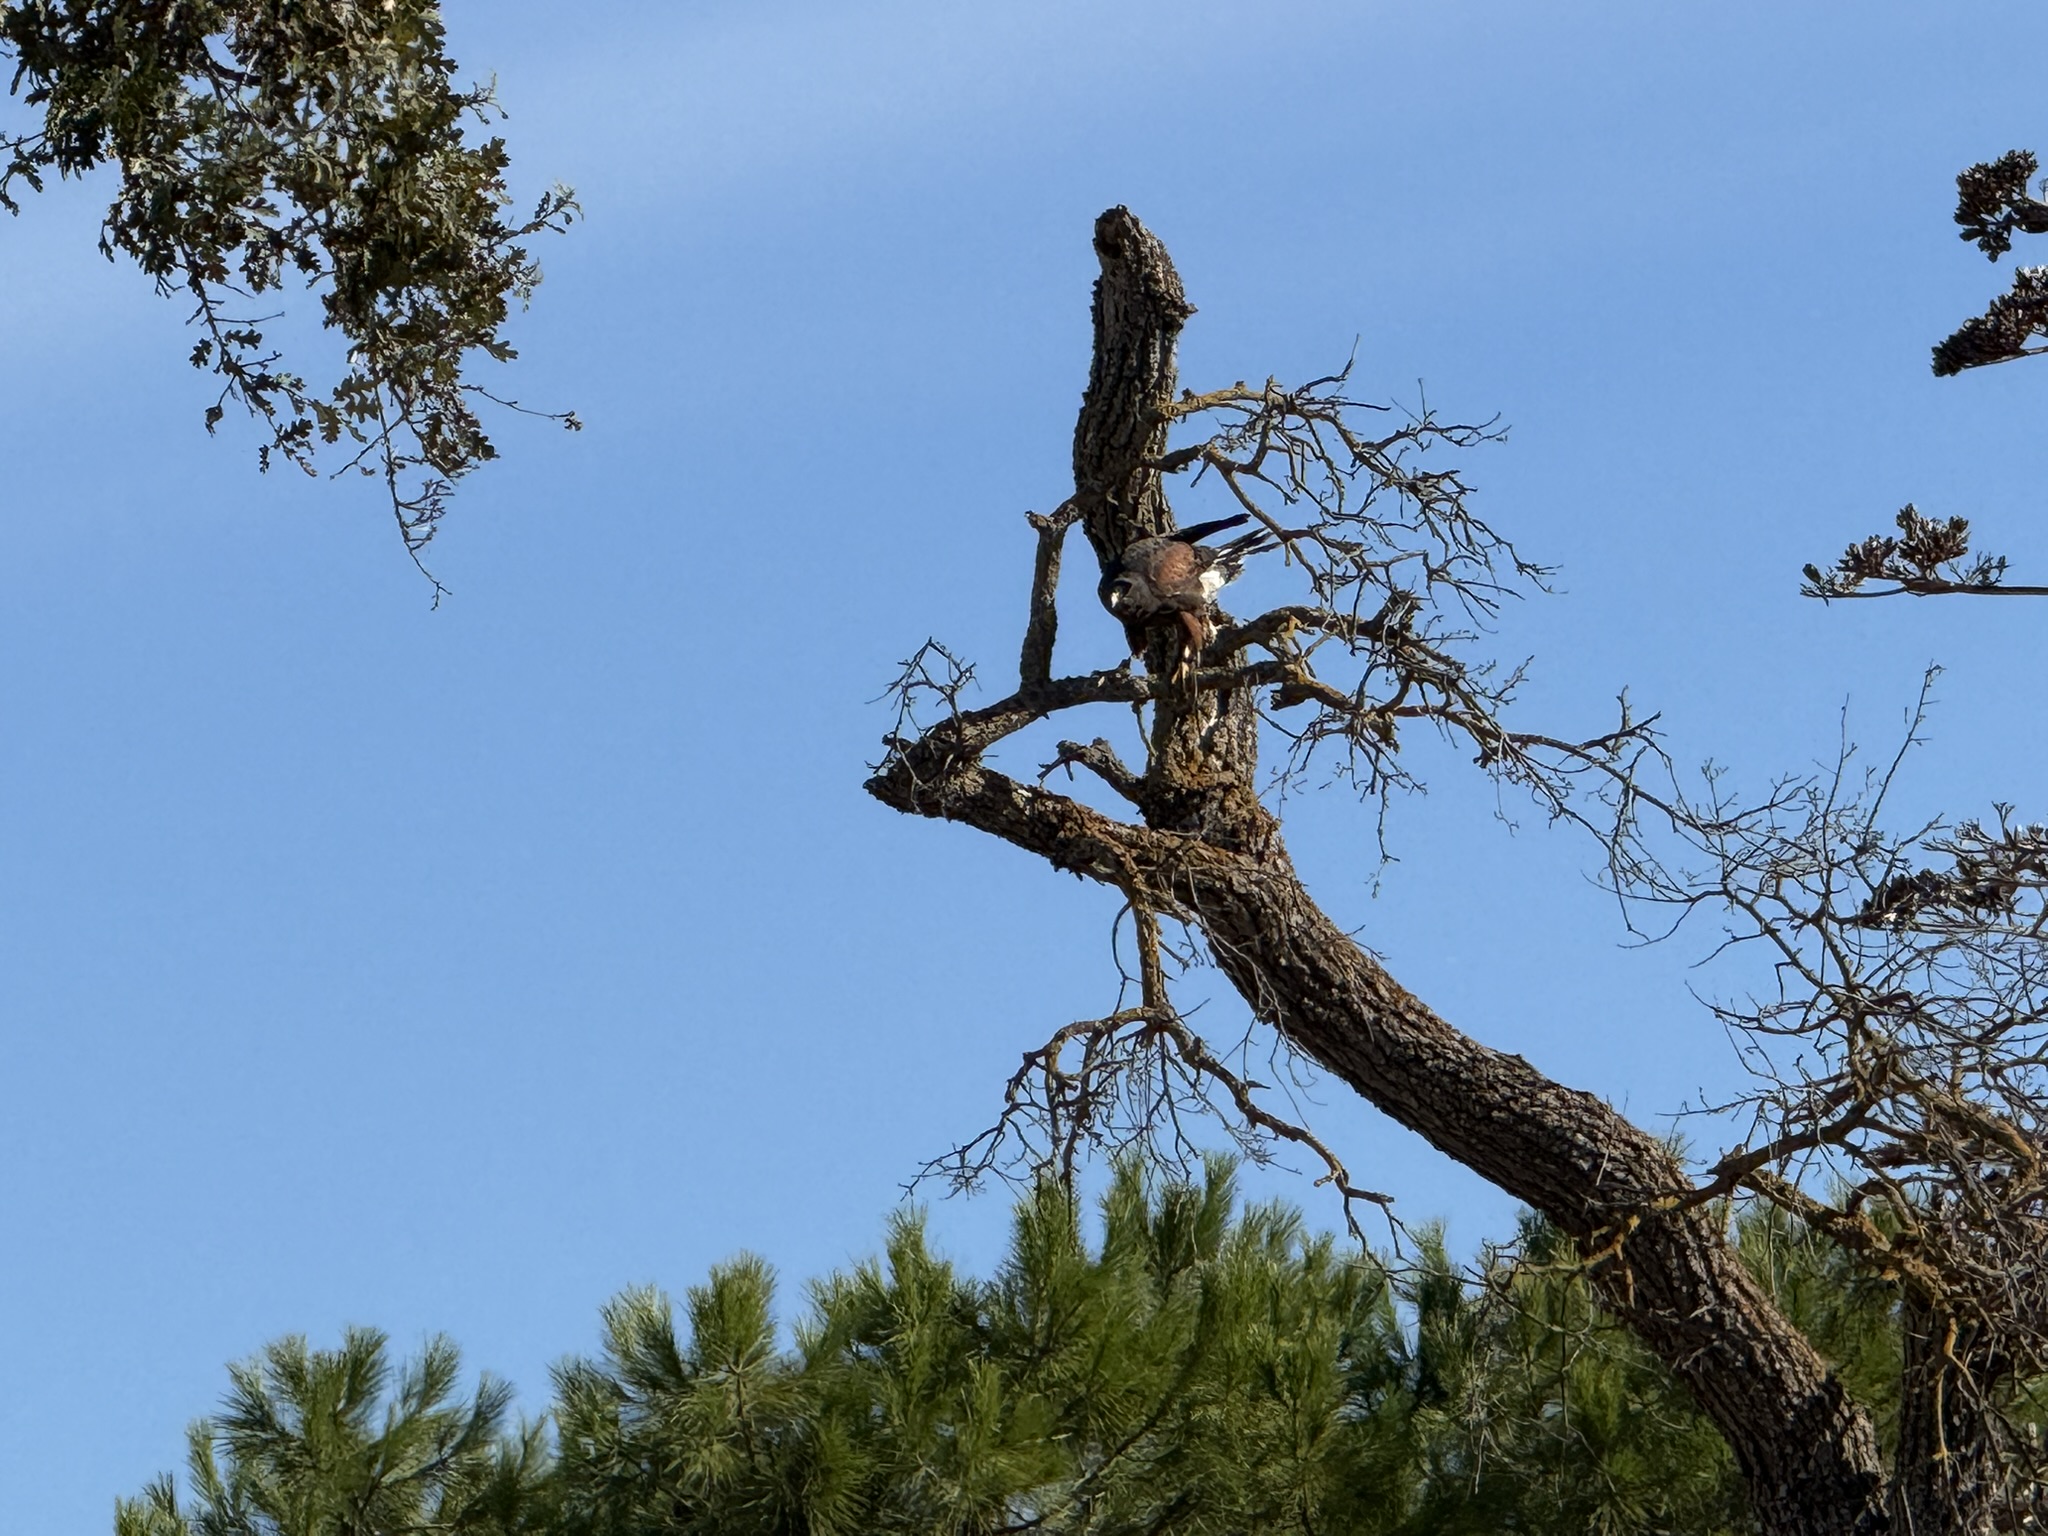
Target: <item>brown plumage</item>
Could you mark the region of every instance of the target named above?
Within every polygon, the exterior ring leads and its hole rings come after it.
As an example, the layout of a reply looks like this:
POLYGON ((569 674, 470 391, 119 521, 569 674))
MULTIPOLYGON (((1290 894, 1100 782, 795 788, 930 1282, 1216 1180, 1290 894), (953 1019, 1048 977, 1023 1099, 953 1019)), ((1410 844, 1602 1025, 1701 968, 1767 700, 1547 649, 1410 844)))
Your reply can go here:
POLYGON ((1099 594, 1106 608, 1123 623, 1133 656, 1144 651, 1149 620, 1167 613, 1176 615, 1184 633, 1182 669, 1197 657, 1210 636, 1209 612, 1218 591, 1241 574, 1246 557, 1278 545, 1272 534, 1256 531, 1212 548, 1198 542, 1210 535, 1250 521, 1245 513, 1171 533, 1139 540, 1127 546, 1100 583, 1099 594))

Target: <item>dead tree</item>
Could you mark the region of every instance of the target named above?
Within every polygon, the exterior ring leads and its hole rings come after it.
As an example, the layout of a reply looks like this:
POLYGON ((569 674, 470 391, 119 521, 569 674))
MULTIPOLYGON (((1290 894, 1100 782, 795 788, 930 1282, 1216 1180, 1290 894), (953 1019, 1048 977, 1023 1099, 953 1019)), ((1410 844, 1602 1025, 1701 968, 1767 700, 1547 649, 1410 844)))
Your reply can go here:
MULTIPOLYGON (((1284 776, 1325 760, 1375 795, 1405 778, 1399 747, 1417 729, 1441 731, 1559 816, 1592 817, 1586 783, 1606 784, 1616 881, 1647 888, 1657 873, 1628 828, 1646 803, 1685 819, 1689 806, 1646 799, 1637 771, 1651 747, 1644 724, 1628 719, 1593 741, 1509 731, 1500 717, 1518 679, 1471 658, 1472 629, 1509 590, 1542 577, 1471 512, 1457 472, 1425 467, 1428 452, 1478 442, 1488 429, 1388 414, 1346 397, 1344 374, 1290 390, 1276 383, 1179 393, 1174 348, 1191 309, 1165 249, 1125 208, 1097 220, 1094 355, 1074 440, 1074 491, 1038 530, 1017 689, 995 704, 966 707, 967 667, 933 644, 913 658, 897 688, 903 713, 867 789, 898 811, 967 824, 1123 895, 1132 923, 1136 996, 1103 1018, 1067 1026, 1031 1055, 1010 1086, 1010 1110, 1032 1107, 1054 1163, 1105 1132, 1155 1132, 1186 1108, 1217 1104, 1247 1134, 1306 1135, 1267 1106, 1259 1084, 1175 1008, 1170 984, 1178 940, 1205 953, 1277 1039, 1570 1234, 1609 1306, 1684 1380, 1735 1451, 1764 1529, 1776 1536, 1977 1529, 1899 1505, 1870 1423, 1731 1251, 1710 1201, 1667 1146, 1604 1103, 1464 1034, 1404 987, 1321 910, 1297 876, 1258 779, 1262 733, 1286 745, 1284 776), (1183 668, 1178 625, 1156 624, 1144 665, 1057 676, 1053 664, 1061 541, 1077 524, 1104 566, 1133 540, 1174 528, 1168 480, 1208 474, 1287 545, 1315 599, 1222 626, 1193 669, 1183 668), (1143 711, 1143 763, 1127 767, 1107 740, 1064 740, 1037 778, 1003 770, 990 757, 1011 738, 1078 709, 1106 705, 1143 711), (1086 772, 1129 810, 1114 816, 1046 785, 1051 769, 1086 772)), ((1324 1147, 1308 1142, 1350 1198, 1367 1198, 1324 1147)), ((961 1151, 963 1171, 993 1154, 987 1140, 961 1151)), ((1772 1176, 1769 1156, 1737 1181, 1772 1176)))

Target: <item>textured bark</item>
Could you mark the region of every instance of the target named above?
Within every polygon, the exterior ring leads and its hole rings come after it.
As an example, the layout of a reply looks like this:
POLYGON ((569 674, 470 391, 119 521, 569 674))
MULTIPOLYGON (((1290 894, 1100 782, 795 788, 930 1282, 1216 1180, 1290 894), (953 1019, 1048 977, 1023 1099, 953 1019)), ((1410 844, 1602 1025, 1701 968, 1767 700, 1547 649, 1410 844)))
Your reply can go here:
POLYGON ((1186 860, 1175 883, 1226 972, 1249 1003, 1317 1061, 1383 1111, 1557 1224, 1597 1259, 1593 1275, 1609 1306, 1687 1385, 1732 1446, 1766 1531, 1784 1535, 1883 1531, 1883 1485, 1873 1432, 1803 1336, 1777 1312, 1714 1225, 1696 1208, 1674 1208, 1670 1197, 1687 1186, 1683 1171, 1665 1147, 1593 1096, 1553 1082, 1518 1057, 1493 1051, 1455 1030, 1391 978, 1315 905, 1276 850, 1261 862, 1186 860))
POLYGON ((1452 1028, 1396 982, 1323 914, 1299 883, 1276 836, 1257 854, 1234 852, 1182 834, 1127 827, 1089 808, 979 766, 924 780, 906 765, 876 777, 870 791, 901 810, 964 821, 1045 858, 1056 867, 1115 883, 1140 874, 1149 897, 1199 924, 1224 971, 1254 1009, 1369 1102, 1558 1224, 1590 1254, 1605 1253, 1594 1273, 1611 1307, 1688 1385, 1737 1455, 1765 1530, 1775 1536, 1838 1536, 1885 1531, 1884 1488, 1873 1431, 1807 1342, 1774 1308, 1709 1220, 1696 1209, 1673 1209, 1670 1200, 1687 1182, 1666 1148, 1596 1098, 1550 1081, 1520 1058, 1491 1050, 1452 1028))
POLYGON ((1905 1532, 1936 1531, 1948 1536, 1984 1536, 1998 1528, 1996 1516, 2004 1481, 1991 1421, 1978 1398, 1976 1384, 2001 1381, 2010 1373, 2004 1361, 1984 1357, 1977 1341, 1980 1330, 1910 1296, 1901 1311, 1904 1352, 1899 1423, 1899 1444, 1891 1506, 1894 1529, 1905 1532))
MULTIPOLYGON (((1092 367, 1074 437, 1075 498, 1085 532, 1104 570, 1131 543, 1176 527, 1157 462, 1164 456, 1177 380, 1176 343, 1183 323, 1194 312, 1164 245, 1121 205, 1098 217, 1093 239, 1102 270, 1094 295, 1092 367)), ((1255 782, 1257 727, 1256 704, 1247 690, 1160 695, 1153 722, 1148 817, 1154 823, 1214 837, 1238 838, 1268 822, 1249 787, 1255 782)), ((1148 669, 1159 678, 1173 673, 1181 641, 1170 624, 1156 625, 1147 650, 1148 669)))
MULTIPOLYGON (((1779 1314, 1702 1210, 1679 1200, 1689 1181, 1667 1149, 1594 1096, 1553 1083, 1526 1062, 1465 1037, 1400 985, 1321 911, 1298 881, 1274 820, 1255 797, 1257 722, 1249 687, 1204 695, 1166 680, 1167 654, 1155 643, 1149 680, 1118 672, 1048 682, 1030 676, 1014 698, 949 720, 897 751, 867 787, 879 800, 907 813, 961 820, 1075 873, 1112 883, 1200 928, 1223 970, 1257 1014, 1375 1106, 1554 1222, 1578 1242, 1610 1307, 1684 1380, 1735 1451, 1765 1530, 1773 1536, 1864 1536, 1889 1530, 1875 1434, 1804 1337, 1779 1314), (980 755, 1004 736, 1063 707, 1143 697, 1155 704, 1152 762, 1132 793, 1146 824, 1136 827, 986 767, 980 755)), ((1174 341, 1190 309, 1163 246, 1121 207, 1098 220, 1095 357, 1075 439, 1076 504, 1097 557, 1108 562, 1130 541, 1174 526, 1156 470, 1175 384, 1174 341)))
POLYGON ((1182 325, 1194 311, 1163 245, 1124 207, 1102 213, 1095 224, 1094 245, 1102 268, 1093 303, 1094 344, 1089 381, 1076 428, 1073 452, 1075 498, 1082 512, 1084 530, 1105 569, 1131 541, 1169 531, 1174 525, 1159 470, 1151 467, 1164 453, 1176 380, 1175 348, 1182 325))

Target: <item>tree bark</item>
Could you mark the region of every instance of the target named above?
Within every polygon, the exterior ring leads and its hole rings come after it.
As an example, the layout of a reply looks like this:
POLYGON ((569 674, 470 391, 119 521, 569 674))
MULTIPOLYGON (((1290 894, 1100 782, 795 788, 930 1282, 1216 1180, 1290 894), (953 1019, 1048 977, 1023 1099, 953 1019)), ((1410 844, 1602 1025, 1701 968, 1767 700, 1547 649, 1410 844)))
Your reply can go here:
MULTIPOLYGON (((1164 245, 1121 205, 1098 217, 1093 240, 1102 270, 1092 305, 1094 340, 1090 374, 1074 436, 1075 504, 1101 567, 1107 570, 1128 544, 1175 528, 1158 463, 1165 454, 1177 377, 1176 342, 1185 320, 1194 313, 1164 245)), ((1250 788, 1255 782, 1258 715, 1248 689, 1214 693, 1165 691, 1155 703, 1148 774, 1148 822, 1226 839, 1269 822, 1250 788)), ((1178 663, 1180 641, 1170 626, 1157 626, 1149 641, 1146 664, 1153 677, 1170 676, 1178 663)))
MULTIPOLYGON (((1010 700, 945 721, 914 743, 901 743, 867 787, 881 801, 907 813, 961 820, 1068 870, 1107 882, 1196 926, 1253 1012, 1375 1106, 1554 1222, 1577 1241, 1608 1304, 1685 1383, 1732 1447, 1769 1536, 1871 1536, 1891 1529, 1875 1435, 1806 1339, 1777 1311, 1700 1207, 1682 1202, 1687 1176, 1667 1148, 1595 1097, 1552 1082, 1525 1062, 1465 1037, 1400 985, 1321 911, 1298 880, 1275 821, 1255 795, 1257 720, 1249 687, 1204 694, 1169 682, 1156 645, 1149 679, 1118 672, 1025 685, 1010 700), (1074 703, 1142 699, 1154 703, 1152 759, 1134 794, 1145 825, 1131 825, 987 767, 980 755, 1002 737, 1074 703)), ((1129 541, 1173 527, 1158 471, 1175 383, 1174 342, 1190 309, 1164 247, 1121 207, 1098 220, 1094 363, 1075 438, 1076 503, 1097 557, 1107 565, 1129 541)))
POLYGON ((1264 861, 1189 861, 1175 883, 1183 906, 1196 915, 1221 967, 1248 1002, 1298 1046, 1375 1106, 1558 1225, 1576 1240, 1608 1305, 1686 1384, 1731 1445, 1766 1533, 1803 1536, 1884 1530, 1883 1483, 1874 1433, 1804 1337, 1775 1308, 1709 1219, 1672 1198, 1688 1186, 1683 1170, 1664 1146, 1592 1095, 1557 1085, 1518 1057, 1490 1050, 1451 1027, 1401 986, 1321 913, 1276 849, 1264 861))
POLYGON ((1979 1329, 1909 1293, 1900 1311, 1904 1351, 1899 1416, 1899 1444, 1890 1506, 1894 1528, 1903 1532, 1938 1531, 1947 1536, 1987 1536, 1997 1528, 1996 1507, 2005 1488, 1998 1449, 1978 1392, 2010 1374, 2004 1361, 1985 1357, 1978 1343, 1979 1329))

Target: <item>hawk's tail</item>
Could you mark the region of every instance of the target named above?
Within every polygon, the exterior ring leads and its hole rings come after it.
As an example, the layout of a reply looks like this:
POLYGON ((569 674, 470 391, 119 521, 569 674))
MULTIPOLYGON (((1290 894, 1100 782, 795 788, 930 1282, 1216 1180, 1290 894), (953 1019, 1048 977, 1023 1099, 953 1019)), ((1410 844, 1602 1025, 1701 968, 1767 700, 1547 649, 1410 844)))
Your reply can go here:
POLYGON ((1250 520, 1250 513, 1241 512, 1230 516, 1200 523, 1178 531, 1169 536, 1190 544, 1196 543, 1216 533, 1245 524, 1250 520))
POLYGON ((1252 556, 1279 547, 1280 540, 1269 531, 1257 530, 1216 547, 1216 566, 1223 571, 1228 581, 1234 581, 1242 572, 1245 561, 1252 556))

